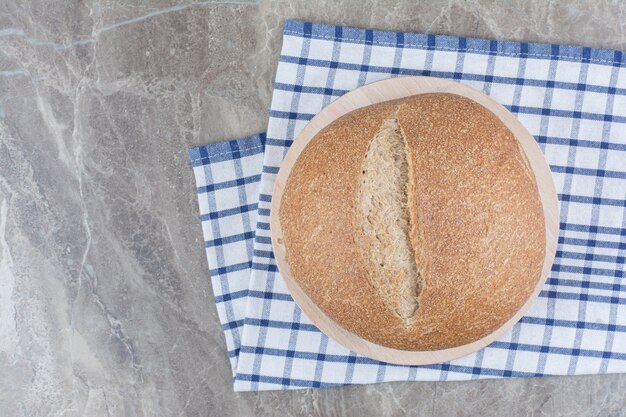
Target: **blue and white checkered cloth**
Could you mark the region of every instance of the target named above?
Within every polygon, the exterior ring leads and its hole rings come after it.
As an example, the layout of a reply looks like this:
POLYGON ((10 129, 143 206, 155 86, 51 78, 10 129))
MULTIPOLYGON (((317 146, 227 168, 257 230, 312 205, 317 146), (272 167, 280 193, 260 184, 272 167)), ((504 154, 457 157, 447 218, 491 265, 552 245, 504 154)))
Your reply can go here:
POLYGON ((403 380, 463 380, 467 379, 626 372, 626 293, 625 268, 626 246, 626 56, 622 52, 578 47, 494 41, 441 36, 386 32, 286 21, 267 134, 191 150, 208 261, 219 314, 233 368, 234 388, 238 391, 321 387, 403 380), (294 303, 276 267, 270 243, 269 212, 273 182, 286 151, 305 124, 326 105, 348 91, 377 80, 400 75, 426 75, 452 79, 485 92, 513 112, 538 141, 550 165, 559 197, 561 210, 559 245, 553 269, 535 305, 514 328, 491 345, 474 354, 443 364, 410 367, 385 364, 354 354, 321 333, 294 303))

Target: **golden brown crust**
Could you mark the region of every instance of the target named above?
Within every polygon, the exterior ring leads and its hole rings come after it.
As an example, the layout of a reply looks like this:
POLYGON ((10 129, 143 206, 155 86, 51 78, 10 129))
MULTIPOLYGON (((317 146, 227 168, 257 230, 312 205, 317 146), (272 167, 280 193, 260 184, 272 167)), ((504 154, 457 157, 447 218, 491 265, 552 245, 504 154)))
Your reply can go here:
POLYGON ((544 217, 534 176, 514 136, 493 113, 471 100, 453 94, 426 94, 378 104, 349 113, 322 130, 301 153, 288 178, 279 213, 289 264, 294 278, 311 299, 338 324, 365 339, 381 345, 404 350, 438 350, 466 344, 484 337, 501 326, 520 309, 532 292, 540 277, 545 247, 544 217), (368 145, 386 118, 395 113, 406 140, 415 183, 411 207, 414 224, 411 238, 423 252, 416 260, 423 270, 423 286, 419 299, 419 307, 408 326, 385 306, 368 278, 355 244, 352 224, 357 182, 368 145))

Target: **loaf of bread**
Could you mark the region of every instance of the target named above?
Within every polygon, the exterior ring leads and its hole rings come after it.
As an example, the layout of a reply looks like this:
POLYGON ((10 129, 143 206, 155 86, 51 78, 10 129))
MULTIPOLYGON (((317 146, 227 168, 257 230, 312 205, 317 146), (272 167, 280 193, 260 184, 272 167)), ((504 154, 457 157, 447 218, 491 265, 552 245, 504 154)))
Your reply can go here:
POLYGON ((340 118, 318 133, 300 154, 287 180, 279 212, 287 260, 293 277, 310 298, 335 322, 349 331, 376 344, 403 350, 441 350, 473 342, 493 332, 511 318, 525 303, 540 279, 545 248, 544 217, 535 178, 525 155, 513 133, 491 112, 472 100, 454 94, 424 94, 374 105, 354 111, 340 118))

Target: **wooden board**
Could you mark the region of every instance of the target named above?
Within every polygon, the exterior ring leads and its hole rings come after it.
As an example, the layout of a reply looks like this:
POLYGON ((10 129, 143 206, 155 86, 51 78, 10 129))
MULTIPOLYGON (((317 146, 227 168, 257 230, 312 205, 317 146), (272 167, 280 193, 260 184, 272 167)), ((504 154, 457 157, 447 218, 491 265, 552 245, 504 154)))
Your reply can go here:
POLYGON ((310 121, 296 138, 283 161, 275 182, 271 207, 270 227, 274 254, 281 274, 293 298, 312 322, 324 333, 339 343, 353 351, 374 359, 390 363, 408 365, 420 365, 444 362, 475 352, 497 339, 514 325, 527 312, 538 296, 550 271, 556 252, 559 227, 559 212, 557 195, 550 170, 541 150, 535 140, 514 115, 498 103, 481 92, 453 81, 431 77, 400 77, 376 82, 359 88, 339 98, 325 108, 310 121), (461 346, 449 349, 434 351, 406 351, 394 349, 375 344, 359 337, 342 328, 326 315, 305 293, 293 278, 285 256, 286 251, 282 239, 283 235, 279 219, 279 210, 287 178, 299 155, 313 137, 323 128, 344 114, 362 107, 381 102, 417 94, 443 92, 457 94, 471 99, 490 110, 515 134, 527 156, 536 177, 545 217, 546 233, 546 250, 541 278, 532 294, 520 310, 500 328, 480 340, 461 346))

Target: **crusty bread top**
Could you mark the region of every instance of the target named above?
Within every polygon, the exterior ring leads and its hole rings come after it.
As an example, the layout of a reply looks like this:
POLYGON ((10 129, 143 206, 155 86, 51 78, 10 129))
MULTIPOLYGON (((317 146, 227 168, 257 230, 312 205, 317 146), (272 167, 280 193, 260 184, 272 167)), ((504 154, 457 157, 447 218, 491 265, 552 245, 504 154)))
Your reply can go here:
MULTIPOLYGON (((291 171, 283 195, 279 214, 287 258, 293 277, 312 300, 339 325, 365 339, 384 346, 406 350, 437 350, 459 346, 478 340, 499 328, 522 307, 540 278, 545 248, 544 218, 534 175, 516 138, 493 113, 469 99, 451 94, 424 94, 374 105, 351 112, 326 127, 302 151, 291 171), (406 188, 391 184, 389 190, 376 194, 374 174, 365 171, 379 163, 369 154, 373 139, 393 122, 400 128, 407 163, 390 164, 384 172, 397 173, 409 169, 406 188), (410 215, 410 228, 402 218, 389 230, 372 209, 375 205, 362 204, 364 198, 382 204, 400 194, 389 212, 396 216, 410 215), (411 248, 415 265, 400 269, 383 265, 389 261, 404 265, 408 262, 401 248, 411 248), (381 230, 397 237, 386 242, 381 230), (407 239, 403 238, 401 230, 407 230, 407 239)), ((387 148, 380 148, 381 155, 403 155, 387 148)))

